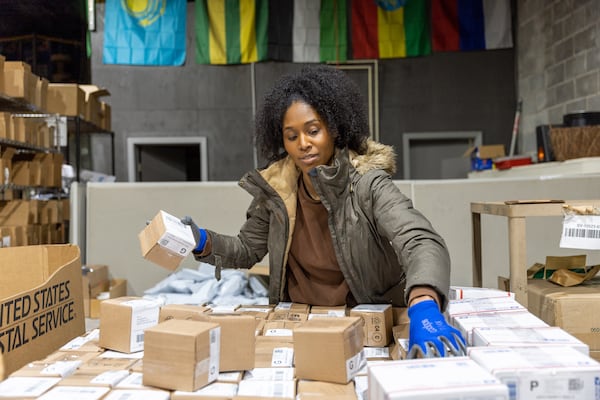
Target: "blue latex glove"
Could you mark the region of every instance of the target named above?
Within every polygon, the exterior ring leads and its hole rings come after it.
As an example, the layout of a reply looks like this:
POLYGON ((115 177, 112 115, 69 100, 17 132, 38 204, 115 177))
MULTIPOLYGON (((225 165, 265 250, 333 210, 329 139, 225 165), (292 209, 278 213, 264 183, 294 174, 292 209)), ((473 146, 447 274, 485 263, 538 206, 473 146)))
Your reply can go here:
POLYGON ((192 232, 195 238, 196 246, 193 250, 194 253, 200 253, 203 251, 207 241, 207 233, 205 229, 199 228, 195 223, 191 217, 187 216, 181 219, 181 223, 188 225, 192 228, 192 232))
POLYGON ((427 357, 438 357, 466 355, 465 341, 460 332, 455 328, 449 325, 440 311, 437 303, 433 300, 428 300, 417 303, 408 309, 408 313, 410 320, 409 343, 409 349, 408 358, 427 357))

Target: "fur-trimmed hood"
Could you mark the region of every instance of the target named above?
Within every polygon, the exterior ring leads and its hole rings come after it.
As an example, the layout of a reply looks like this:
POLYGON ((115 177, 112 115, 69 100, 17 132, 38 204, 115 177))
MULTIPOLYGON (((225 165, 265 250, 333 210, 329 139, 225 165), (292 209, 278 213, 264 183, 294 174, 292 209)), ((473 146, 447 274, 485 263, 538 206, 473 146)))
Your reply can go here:
POLYGON ((367 150, 365 154, 360 155, 352 151, 350 153, 350 160, 352 165, 359 174, 363 175, 368 171, 374 169, 380 169, 384 170, 391 175, 394 175, 396 171, 396 153, 392 146, 384 144, 368 139, 367 144, 367 150))

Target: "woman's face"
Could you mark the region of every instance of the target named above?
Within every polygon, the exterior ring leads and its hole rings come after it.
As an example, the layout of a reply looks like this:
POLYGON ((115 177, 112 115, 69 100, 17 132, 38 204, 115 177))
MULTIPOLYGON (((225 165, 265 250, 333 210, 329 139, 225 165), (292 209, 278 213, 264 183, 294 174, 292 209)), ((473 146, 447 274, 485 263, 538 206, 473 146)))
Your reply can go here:
POLYGON ((301 101, 296 101, 287 109, 283 119, 283 141, 285 150, 290 156, 303 174, 307 175, 309 171, 317 166, 328 164, 333 156, 335 150, 334 139, 330 134, 324 122, 314 109, 309 105, 301 101))

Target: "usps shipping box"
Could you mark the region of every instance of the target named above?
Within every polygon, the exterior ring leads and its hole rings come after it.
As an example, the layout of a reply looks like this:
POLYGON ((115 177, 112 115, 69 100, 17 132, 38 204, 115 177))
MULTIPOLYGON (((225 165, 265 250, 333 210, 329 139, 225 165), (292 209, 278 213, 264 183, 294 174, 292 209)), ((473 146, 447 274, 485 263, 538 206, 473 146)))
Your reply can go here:
POLYGON ((388 345, 392 338, 393 316, 391 304, 361 304, 354 307, 350 310, 350 316, 357 316, 362 318, 364 323, 363 329, 364 331, 364 346, 377 347, 384 347, 388 345))
POLYGON ((0 248, 0 272, 3 276, 0 280, 0 379, 4 379, 12 372, 32 361, 44 358, 72 339, 83 334, 85 330, 85 321, 82 295, 80 249, 74 245, 38 245, 0 248))
POLYGON ((182 223, 180 219, 160 209, 158 213, 142 231, 138 235, 142 254, 144 258, 160 266, 170 270, 175 270, 196 246, 195 239, 190 226, 182 223))

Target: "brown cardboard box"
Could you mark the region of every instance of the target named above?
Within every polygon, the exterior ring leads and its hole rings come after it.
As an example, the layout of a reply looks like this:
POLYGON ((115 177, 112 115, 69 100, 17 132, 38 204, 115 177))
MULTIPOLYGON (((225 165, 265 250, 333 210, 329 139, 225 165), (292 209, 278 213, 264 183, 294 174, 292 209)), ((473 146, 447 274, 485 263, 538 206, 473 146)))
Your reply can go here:
POLYGON ((363 328, 364 332, 364 346, 377 347, 386 347, 392 339, 392 333, 393 319, 392 306, 389 304, 361 304, 354 307, 350 311, 350 316, 362 317, 364 324, 363 328))
POLYGON ((159 313, 159 323, 167 320, 174 319, 192 320, 203 321, 203 315, 209 308, 202 306, 197 305, 181 304, 166 304, 161 307, 159 313))
POLYGON ((356 395, 354 383, 352 382, 346 384, 342 384, 308 380, 299 380, 297 383, 297 400, 308 399, 313 399, 318 397, 323 398, 333 398, 338 400, 345 399, 351 400, 357 398, 356 395))
POLYGON ((33 78, 35 86, 34 94, 32 102, 37 109, 41 111, 45 111, 47 107, 47 94, 48 90, 49 80, 43 77, 35 76, 33 78))
POLYGON ((0 344, 2 351, 0 358, 0 379, 5 379, 7 375, 29 362, 45 357, 73 338, 83 334, 85 327, 80 279, 80 271, 81 265, 79 247, 72 245, 43 245, 0 248, 0 268, 2 275, 0 282, 0 307, 2 311, 0 329, 0 344))
POLYGON ((85 93, 76 83, 49 83, 47 91, 47 111, 50 113, 55 113, 67 116, 78 116, 83 117, 85 112, 85 93))
POLYGON ((26 200, 11 200, 9 201, 0 201, 0 226, 25 226, 32 222, 32 220, 29 208, 29 202, 26 200))
POLYGON ((35 91, 35 75, 32 74, 30 65, 21 61, 4 61, 4 93, 8 96, 28 103, 32 103, 35 91))
POLYGON ((551 326, 558 326, 585 343, 589 346, 590 352, 600 350, 600 279, 592 279, 576 286, 564 287, 542 279, 529 279, 528 284, 528 305, 529 311, 551 326))
POLYGON ((133 296, 127 296, 118 298, 105 300, 100 303, 100 330, 99 345, 104 348, 126 353, 132 353, 144 350, 144 331, 149 328, 155 326, 158 322, 158 316, 160 307, 160 303, 157 301, 148 300, 133 296))
POLYGON ((107 131, 111 131, 112 125, 112 112, 111 105, 105 102, 100 101, 100 104, 101 108, 101 112, 100 127, 103 129, 107 131))
POLYGON ((175 270, 183 260, 196 246, 194 237, 192 232, 190 226, 183 224, 180 219, 162 210, 157 214, 151 221, 138 235, 139 240, 143 257, 156 264, 170 270, 175 270))
POLYGON ((363 347, 364 336, 362 319, 358 317, 340 317, 338 318, 319 318, 308 320, 293 331, 293 338, 294 342, 296 375, 298 379, 308 379, 345 384, 353 379, 366 362, 362 351, 363 347))
POLYGON ((12 131, 11 133, 12 126, 11 117, 11 113, 7 112, 0 112, 0 138, 7 139, 11 139, 12 137, 12 131))
POLYGON ((247 315, 225 315, 205 314, 200 317, 207 322, 218 323, 221 328, 220 364, 220 371, 237 371, 246 370, 254 368, 255 342, 255 335, 256 321, 254 317, 247 315))
POLYGON ((221 329, 217 323, 172 319, 145 330, 145 344, 143 362, 143 384, 160 388, 175 390, 194 391, 216 380, 220 371, 219 356, 221 329))
POLYGON ((17 149, 10 147, 8 147, 3 151, 0 150, 0 184, 7 184, 11 182, 12 164, 12 159, 17 149))
POLYGON ((293 366, 294 351, 293 336, 272 336, 274 337, 257 336, 255 340, 255 368, 264 368, 279 367, 284 368, 293 366))
POLYGON ((85 108, 84 117, 87 121, 91 122, 98 127, 101 127, 102 123, 102 108, 101 104, 100 97, 109 96, 110 92, 105 88, 101 88, 97 85, 85 84, 80 84, 79 86, 85 93, 85 108))
POLYGON ((89 304, 89 318, 93 318, 95 319, 100 318, 100 314, 101 304, 104 300, 109 299, 113 299, 127 296, 127 279, 112 279, 104 284, 103 289, 106 294, 106 298, 101 298, 95 297, 90 299, 89 304))
POLYGON ((82 285, 84 305, 85 316, 90 318, 90 300, 96 298, 101 292, 105 291, 110 281, 109 274, 109 267, 106 265, 86 265, 82 267, 82 285))

